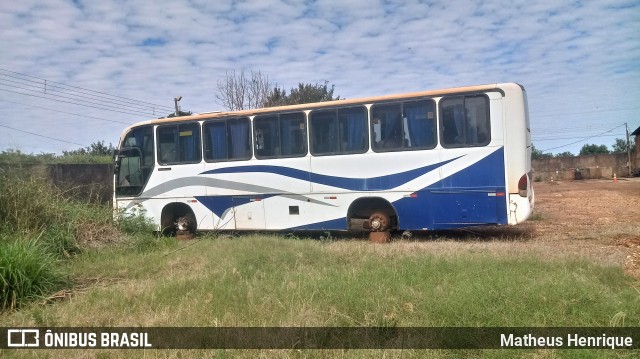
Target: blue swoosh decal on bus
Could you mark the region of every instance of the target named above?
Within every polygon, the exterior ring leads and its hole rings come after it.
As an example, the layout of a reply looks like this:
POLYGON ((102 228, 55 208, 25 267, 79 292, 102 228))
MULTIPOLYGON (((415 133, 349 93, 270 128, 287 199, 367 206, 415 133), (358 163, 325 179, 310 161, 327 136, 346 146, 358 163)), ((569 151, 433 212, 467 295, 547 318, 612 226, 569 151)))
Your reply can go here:
POLYGON ((403 172, 383 176, 368 178, 355 178, 331 176, 280 166, 260 165, 229 167, 206 171, 200 174, 250 173, 270 173, 275 174, 319 184, 355 191, 373 191, 388 190, 402 185, 418 177, 434 170, 461 157, 461 156, 449 160, 403 172))

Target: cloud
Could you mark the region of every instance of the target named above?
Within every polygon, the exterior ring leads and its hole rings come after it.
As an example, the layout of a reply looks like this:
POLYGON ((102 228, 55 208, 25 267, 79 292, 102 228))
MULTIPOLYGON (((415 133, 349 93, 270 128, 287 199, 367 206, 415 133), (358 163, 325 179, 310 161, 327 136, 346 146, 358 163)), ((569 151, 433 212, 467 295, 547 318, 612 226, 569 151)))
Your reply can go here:
MULTIPOLYGON (((380 1, 222 1, 98 2, 49 0, 44 2, 24 1, 7 3, 0 10, 0 42, 8 49, 0 54, 0 67, 45 79, 165 106, 161 109, 152 107, 148 116, 161 115, 173 106, 173 97, 183 95, 182 108, 201 112, 221 109, 214 99, 217 80, 223 79, 226 70, 257 69, 286 89, 300 82, 331 82, 340 96, 350 98, 472 84, 515 81, 527 87, 535 140, 537 129, 574 127, 577 131, 561 130, 562 137, 576 136, 584 124, 614 125, 638 120, 637 100, 640 96, 640 44, 640 5, 637 1, 559 2, 501 1, 450 2, 408 1, 399 3, 380 1)), ((45 111, 0 101, 0 109, 4 110, 0 124, 21 126, 49 136, 69 140, 116 142, 124 126, 45 111)), ((1 91, 6 100, 133 123, 147 118, 54 102, 1 91)), ((57 152, 77 147, 3 129, 0 148, 17 147, 27 152, 57 152)), ((537 148, 560 146, 564 141, 535 141, 537 148)), ((614 143, 612 138, 602 138, 603 143, 614 143)), ((12 89, 5 81, 0 89, 12 89)), ((559 151, 578 149, 580 144, 559 151)))

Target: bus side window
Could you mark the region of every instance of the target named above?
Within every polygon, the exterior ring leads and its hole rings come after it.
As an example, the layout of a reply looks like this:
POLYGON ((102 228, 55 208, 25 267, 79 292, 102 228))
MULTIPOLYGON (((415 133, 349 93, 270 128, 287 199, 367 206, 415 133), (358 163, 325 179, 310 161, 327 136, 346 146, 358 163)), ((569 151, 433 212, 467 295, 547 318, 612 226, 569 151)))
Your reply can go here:
POLYGON ((178 125, 178 129, 179 163, 196 163, 201 161, 200 129, 198 122, 190 124, 184 124, 178 125))
POLYGON ((227 137, 229 141, 228 144, 229 160, 245 160, 250 159, 252 155, 251 150, 251 143, 250 139, 251 137, 250 122, 248 118, 239 118, 235 119, 231 119, 227 121, 227 137))
POLYGON ((435 103, 431 100, 423 100, 407 103, 403 103, 403 112, 404 116, 403 123, 406 129, 405 147, 409 149, 430 149, 435 147, 436 143, 435 132, 435 103))
POLYGON ((207 121, 203 127, 205 148, 205 159, 208 161, 225 161, 228 157, 227 147, 226 126, 225 121, 207 121))
POLYGON ((338 112, 339 121, 340 139, 339 141, 341 146, 340 151, 342 153, 363 153, 367 151, 368 145, 368 137, 366 111, 366 107, 355 107, 353 108, 340 109, 338 112))
POLYGON ((191 123, 189 124, 184 124, 158 127, 157 131, 158 143, 158 162, 162 164, 196 163, 201 161, 200 138, 199 123, 191 123))
POLYGON ((376 105, 372 106, 372 132, 375 139, 373 146, 374 151, 379 152, 398 150, 404 147, 404 141, 403 121, 400 104, 386 104, 384 105, 376 105))
POLYGON ((254 126, 255 140, 254 138, 255 153, 257 158, 272 158, 280 155, 280 138, 278 128, 279 126, 278 115, 267 115, 265 116, 258 116, 254 118, 254 126))
POLYGON ((319 155, 335 153, 338 151, 338 145, 336 135, 337 131, 336 126, 336 110, 329 110, 327 111, 313 111, 310 115, 310 127, 312 143, 311 144, 311 153, 315 155, 319 155))
POLYGON ((168 126, 164 127, 159 127, 157 131, 158 143, 158 162, 161 164, 169 164, 178 162, 178 158, 176 145, 177 139, 177 126, 168 126))
POLYGON ((443 147, 475 147, 488 145, 490 141, 490 122, 488 98, 484 95, 469 96, 450 98, 445 98, 440 101, 441 117, 441 140, 443 147))
POLYGON ((304 113, 298 113, 284 114, 279 116, 280 124, 281 153, 283 157, 292 157, 303 156, 307 153, 305 118, 304 113))

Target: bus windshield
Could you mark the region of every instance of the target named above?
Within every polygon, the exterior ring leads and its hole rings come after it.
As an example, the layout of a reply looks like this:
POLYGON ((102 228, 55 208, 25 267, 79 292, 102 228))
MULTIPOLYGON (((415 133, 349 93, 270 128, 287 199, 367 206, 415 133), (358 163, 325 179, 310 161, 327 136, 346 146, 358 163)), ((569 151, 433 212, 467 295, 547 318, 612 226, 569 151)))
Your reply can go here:
POLYGON ((153 155, 153 141, 152 128, 148 126, 136 128, 129 132, 122 143, 122 147, 119 150, 116 159, 115 167, 116 177, 116 196, 131 196, 140 194, 150 175, 153 169, 154 158, 153 155))

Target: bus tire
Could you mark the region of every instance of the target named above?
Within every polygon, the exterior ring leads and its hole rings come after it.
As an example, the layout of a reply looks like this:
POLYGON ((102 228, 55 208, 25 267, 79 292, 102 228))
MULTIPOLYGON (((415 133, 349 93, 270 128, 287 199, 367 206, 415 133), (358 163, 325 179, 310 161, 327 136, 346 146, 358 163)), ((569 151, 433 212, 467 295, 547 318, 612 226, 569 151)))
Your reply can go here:
POLYGON ((187 205, 183 203, 171 203, 164 207, 161 214, 161 230, 164 235, 176 235, 179 231, 184 238, 186 234, 193 236, 197 229, 197 223, 195 215, 191 208, 187 205))

